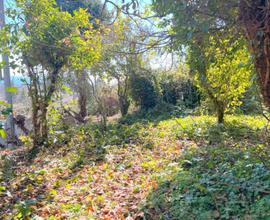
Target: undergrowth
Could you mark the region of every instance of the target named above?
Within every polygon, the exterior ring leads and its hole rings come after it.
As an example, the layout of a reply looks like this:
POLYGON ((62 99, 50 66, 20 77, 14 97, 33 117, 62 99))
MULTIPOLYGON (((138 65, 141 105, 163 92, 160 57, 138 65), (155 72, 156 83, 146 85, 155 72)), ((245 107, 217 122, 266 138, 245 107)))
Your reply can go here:
POLYGON ((195 117, 190 116, 183 118, 174 118, 163 120, 153 120, 149 118, 143 122, 141 118, 128 123, 116 123, 110 124, 105 132, 100 132, 97 125, 90 125, 69 129, 65 133, 57 134, 52 138, 53 144, 47 149, 42 150, 32 162, 22 160, 25 151, 19 152, 13 157, 13 153, 8 151, 1 157, 0 164, 1 173, 0 194, 0 219, 127 219, 203 219, 269 219, 269 173, 266 147, 264 138, 266 121, 262 117, 244 116, 227 116, 225 125, 216 125, 214 117, 207 116, 195 117), (11 165, 8 158, 14 158, 11 165))
POLYGON ((158 189, 154 190, 148 198, 143 208, 146 219, 162 219, 175 220, 182 219, 191 220, 196 219, 200 220, 225 219, 243 219, 247 220, 254 219, 270 219, 270 188, 269 153, 267 158, 261 156, 269 147, 266 143, 262 144, 264 135, 266 122, 255 117, 243 116, 239 117, 233 116, 228 116, 225 125, 215 125, 211 117, 190 118, 181 119, 176 123, 182 126, 179 131, 175 131, 179 138, 183 138, 195 141, 193 146, 185 149, 180 158, 179 172, 169 179, 161 179, 158 189))

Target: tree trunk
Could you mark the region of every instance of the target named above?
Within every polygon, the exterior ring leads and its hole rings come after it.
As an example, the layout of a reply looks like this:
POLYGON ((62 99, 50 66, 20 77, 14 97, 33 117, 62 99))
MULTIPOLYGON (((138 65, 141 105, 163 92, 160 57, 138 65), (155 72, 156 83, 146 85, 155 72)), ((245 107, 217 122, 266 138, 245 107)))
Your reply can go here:
POLYGON ((85 119, 88 115, 87 107, 88 99, 89 86, 88 81, 86 75, 87 73, 84 71, 83 71, 77 74, 77 81, 79 97, 78 100, 79 114, 81 119, 83 119, 83 121, 81 122, 85 123, 85 119))
POLYGON ((48 104, 40 105, 40 103, 36 103, 32 105, 35 106, 33 105, 39 106, 33 108, 32 116, 33 128, 33 142, 34 148, 38 148, 40 146, 46 145, 47 143, 48 135, 47 114, 47 110, 48 104))
POLYGON ((120 110, 122 116, 126 116, 127 115, 130 104, 128 97, 128 92, 129 78, 127 75, 124 80, 123 79, 122 83, 120 77, 116 77, 116 78, 118 82, 118 96, 119 100, 120 110))
POLYGON ((87 109, 87 93, 86 95, 85 91, 81 91, 80 89, 79 96, 78 104, 79 106, 79 114, 80 116, 83 120, 85 123, 85 118, 86 118, 88 114, 87 109))
POLYGON ((101 112, 101 126, 102 132, 105 132, 107 129, 107 116, 105 112, 101 112))
POLYGON ((130 104, 128 100, 127 99, 127 98, 120 96, 119 98, 119 102, 121 114, 123 116, 127 115, 130 104))
POLYGON ((241 0, 239 5, 240 15, 239 19, 245 31, 246 37, 250 44, 252 53, 254 56, 255 63, 255 67, 258 73, 258 78, 261 91, 266 106, 270 108, 270 5, 269 1, 255 0, 241 0))
POLYGON ((218 107, 217 110, 218 124, 223 124, 224 122, 224 108, 222 107, 218 107))
POLYGON ((56 89, 56 85, 58 80, 60 67, 53 70, 50 76, 50 86, 47 91, 47 87, 42 88, 40 84, 39 78, 32 68, 29 68, 29 76, 31 81, 29 87, 29 96, 31 97, 32 105, 32 112, 33 134, 33 148, 32 153, 37 154, 39 146, 43 146, 48 144, 48 132, 49 134, 48 128, 47 113, 49 104, 56 89))

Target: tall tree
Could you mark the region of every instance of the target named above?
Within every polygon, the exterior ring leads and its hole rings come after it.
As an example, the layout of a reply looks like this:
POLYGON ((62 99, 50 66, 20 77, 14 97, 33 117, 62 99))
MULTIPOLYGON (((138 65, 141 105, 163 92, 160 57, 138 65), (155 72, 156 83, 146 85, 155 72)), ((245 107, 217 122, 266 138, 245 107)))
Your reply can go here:
POLYGON ((203 39, 209 38, 212 36, 226 36, 231 38, 233 43, 236 40, 245 36, 250 46, 252 55, 254 56, 254 64, 256 68, 261 91, 265 104, 270 108, 270 59, 269 52, 270 48, 269 43, 270 23, 269 25, 270 15, 270 4, 268 0, 229 0, 225 1, 213 0, 207 0, 195 1, 181 0, 176 4, 174 0, 153 0, 153 5, 155 10, 159 16, 163 17, 162 22, 164 26, 170 26, 171 28, 170 32, 173 37, 174 46, 180 48, 184 45, 189 46, 195 39, 203 42, 203 39))
POLYGON ((245 31, 245 35, 249 42, 251 46, 251 50, 254 56, 255 66, 259 75, 259 83, 264 100, 268 107, 270 108, 270 4, 269 0, 241 0, 239 5, 240 11, 240 15, 239 20, 245 31))
POLYGON ((130 77, 133 71, 132 70, 133 63, 134 61, 132 53, 133 48, 133 44, 127 41, 127 35, 130 35, 130 33, 126 23, 123 21, 115 24, 118 24, 114 26, 114 30, 111 35, 106 38, 105 41, 106 46, 103 47, 102 58, 94 66, 94 72, 99 75, 105 75, 105 77, 111 80, 116 80, 117 84, 117 92, 119 101, 120 109, 122 116, 125 116, 128 112, 130 104, 129 89, 129 85, 130 77))
MULTIPOLYGON (((66 11, 72 14, 77 10, 81 8, 85 10, 90 14, 89 18, 89 22, 92 24, 95 29, 99 29, 103 24, 107 23, 110 19, 109 13, 100 0, 62 0, 56 0, 57 4, 61 9, 61 10, 66 11)), ((91 85, 89 84, 88 77, 87 69, 84 68, 80 71, 73 71, 75 75, 76 81, 75 79, 76 85, 76 91, 78 94, 78 105, 79 111, 78 113, 74 112, 75 116, 74 118, 79 122, 84 123, 86 122, 86 117, 88 116, 88 112, 87 108, 89 96, 89 88, 91 85)))
POLYGON ((240 99, 242 98, 247 88, 251 85, 251 81, 253 70, 253 66, 251 62, 251 58, 243 41, 237 41, 232 44, 226 39, 216 41, 212 38, 207 44, 205 41, 203 45, 195 44, 189 48, 189 53, 188 62, 190 66, 191 73, 196 83, 203 93, 211 100, 217 115, 218 123, 224 123, 224 115, 226 111, 231 110, 241 105, 240 99))
POLYGON ((46 0, 42 1, 36 0, 18 0, 17 5, 18 13, 23 14, 24 21, 24 25, 17 30, 14 34, 16 38, 16 44, 11 44, 12 50, 16 52, 16 56, 23 66, 27 68, 27 75, 29 79, 26 81, 32 102, 32 117, 34 130, 33 135, 34 143, 34 147, 46 144, 48 140, 48 130, 47 113, 48 107, 57 88, 61 71, 65 66, 70 65, 75 69, 80 69, 86 66, 90 66, 95 60, 99 58, 100 42, 99 33, 93 29, 89 21, 89 14, 81 8, 72 15, 70 13, 61 11, 55 4, 54 1, 46 0))

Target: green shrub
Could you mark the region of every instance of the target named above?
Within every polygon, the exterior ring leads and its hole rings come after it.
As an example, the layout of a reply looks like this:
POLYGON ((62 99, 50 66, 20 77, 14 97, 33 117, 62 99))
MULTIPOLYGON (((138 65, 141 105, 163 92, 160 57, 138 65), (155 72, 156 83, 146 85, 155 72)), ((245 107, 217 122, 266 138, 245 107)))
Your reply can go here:
POLYGON ((158 98, 158 94, 156 90, 156 86, 154 77, 150 74, 133 74, 130 78, 130 91, 132 99, 134 100, 136 104, 140 106, 141 109, 146 110, 153 108, 157 103, 158 98))
POLYGON ((170 104, 175 105, 185 106, 187 108, 192 109, 198 106, 200 102, 200 96, 199 92, 195 86, 193 84, 190 79, 187 79, 187 77, 184 77, 178 74, 165 74, 160 77, 159 82, 160 80, 159 84, 161 89, 162 97, 163 101, 170 104))

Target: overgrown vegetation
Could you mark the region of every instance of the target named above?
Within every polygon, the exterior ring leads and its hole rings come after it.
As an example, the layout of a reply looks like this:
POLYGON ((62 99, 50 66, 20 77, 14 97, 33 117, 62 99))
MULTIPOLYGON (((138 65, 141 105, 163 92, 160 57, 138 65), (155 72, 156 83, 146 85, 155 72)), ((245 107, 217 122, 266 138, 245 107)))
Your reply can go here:
POLYGON ((129 0, 118 1, 86 0, 14 0, 9 5, 5 0, 0 0, 0 52, 3 56, 0 63, 0 79, 6 82, 0 88, 7 101, 1 101, 0 134, 0 202, 0 219, 99 219, 103 220, 122 219, 132 220, 149 219, 199 219, 238 219, 249 220, 270 219, 270 165, 269 106, 270 76, 269 1, 233 0, 224 1, 208 0, 193 1, 155 0, 151 1, 129 0), (18 88, 9 85, 10 73, 21 79, 18 88))
POLYGON ((183 133, 188 138, 195 140, 195 144, 189 148, 185 149, 179 160, 179 170, 172 178, 161 178, 161 182, 159 188, 150 195, 144 209, 146 215, 146 219, 247 219, 268 219, 270 215, 269 208, 270 201, 269 192, 270 176, 268 159, 258 155, 264 155, 265 151, 261 144, 260 139, 264 132, 264 124, 250 118, 246 118, 242 117, 238 118, 230 117, 229 122, 223 126, 217 126, 211 127, 211 123, 206 119, 201 120, 195 119, 192 125, 188 119, 188 123, 180 121, 179 123, 183 123, 183 133))
POLYGON ((94 126, 77 128, 68 132, 61 137, 58 148, 54 148, 54 154, 50 153, 51 148, 40 153, 32 164, 25 163, 21 164, 25 150, 13 154, 13 162, 7 159, 8 149, 1 159, 1 197, 6 202, 1 204, 1 218, 7 219, 13 216, 19 219, 27 216, 33 218, 38 216, 52 219, 65 218, 69 219, 83 217, 97 219, 109 218, 114 219, 131 217, 136 218, 145 215, 146 219, 177 219, 181 218, 189 213, 190 219, 196 218, 203 219, 220 218, 224 219, 249 216, 255 220, 269 216, 269 188, 270 180, 268 168, 270 159, 265 157, 262 145, 266 122, 262 117, 240 116, 230 116, 226 117, 227 124, 220 126, 215 125, 215 117, 199 117, 175 118, 158 122, 138 122, 131 125, 122 125, 116 124, 110 125, 104 134, 100 133, 99 128, 94 126), (61 141, 68 140, 66 144, 61 141), (152 189, 153 193, 149 194, 152 189))

